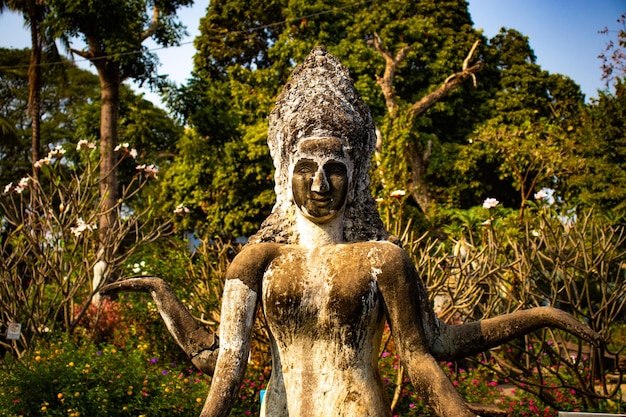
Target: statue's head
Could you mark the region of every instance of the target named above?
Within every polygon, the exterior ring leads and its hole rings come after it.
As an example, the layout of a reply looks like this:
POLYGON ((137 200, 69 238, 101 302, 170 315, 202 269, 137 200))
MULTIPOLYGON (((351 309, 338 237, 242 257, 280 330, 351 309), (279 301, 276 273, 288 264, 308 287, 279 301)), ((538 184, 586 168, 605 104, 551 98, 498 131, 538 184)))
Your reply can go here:
POLYGON ((305 218, 319 224, 328 222, 342 216, 346 206, 349 192, 353 189, 351 179, 353 171, 351 162, 347 155, 346 146, 341 139, 333 137, 319 138, 313 137, 303 139, 298 143, 296 151, 292 156, 289 170, 292 200, 305 218))
POLYGON ((345 66, 321 47, 316 47, 294 72, 278 98, 269 120, 268 143, 275 167, 275 189, 277 200, 271 215, 251 241, 297 242, 298 238, 292 228, 296 211, 300 210, 312 220, 325 221, 339 214, 344 214, 344 236, 347 241, 374 240, 387 238, 388 234, 382 225, 371 193, 368 173, 376 141, 376 136, 370 110, 361 99, 345 66), (308 198, 302 195, 304 187, 300 181, 301 174, 313 169, 321 184, 329 187, 341 184, 342 190, 335 190, 332 203, 319 195, 308 198), (337 180, 339 175, 344 178, 341 183, 331 184, 328 180, 337 180))

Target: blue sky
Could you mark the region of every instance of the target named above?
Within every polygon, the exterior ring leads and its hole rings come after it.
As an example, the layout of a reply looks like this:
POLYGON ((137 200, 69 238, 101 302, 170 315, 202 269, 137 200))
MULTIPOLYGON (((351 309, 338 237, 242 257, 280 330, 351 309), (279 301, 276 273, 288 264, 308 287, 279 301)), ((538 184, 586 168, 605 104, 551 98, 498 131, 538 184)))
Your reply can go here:
MULTIPOLYGON (((622 13, 626 13, 626 0, 469 0, 469 9, 476 28, 484 30, 484 35, 490 38, 498 33, 501 27, 516 29, 528 38, 537 58, 538 64, 546 71, 567 75, 580 85, 587 98, 596 97, 598 89, 604 89, 598 56, 603 50, 609 40, 615 39, 615 32, 603 36, 597 32, 605 27, 615 31, 620 29, 617 20, 622 13)), ((188 28, 189 36, 184 39, 183 46, 156 51, 161 61, 160 74, 168 74, 171 79, 180 84, 188 78, 192 68, 193 40, 198 33, 199 19, 204 15, 208 1, 195 1, 194 7, 183 9, 179 15, 188 28)), ((20 15, 6 12, 0 16, 0 46, 21 48, 29 47, 29 34, 23 26, 23 21, 20 15)), ((153 100, 159 100, 156 96, 146 91, 146 98, 153 100)), ((81 63, 82 67, 89 68, 89 63, 81 63)))

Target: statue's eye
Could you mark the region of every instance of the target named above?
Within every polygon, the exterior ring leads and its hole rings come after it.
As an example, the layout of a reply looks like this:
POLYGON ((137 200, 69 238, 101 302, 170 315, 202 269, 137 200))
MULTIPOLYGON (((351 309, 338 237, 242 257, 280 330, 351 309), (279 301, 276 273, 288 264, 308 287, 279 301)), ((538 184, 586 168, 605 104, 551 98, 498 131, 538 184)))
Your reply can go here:
POLYGON ((299 175, 311 175, 315 173, 317 169, 317 164, 313 162, 309 161, 302 161, 297 164, 294 170, 295 173, 299 175))
POLYGON ((327 163, 324 167, 325 170, 327 175, 346 175, 347 171, 347 170, 346 166, 342 163, 336 162, 327 163))

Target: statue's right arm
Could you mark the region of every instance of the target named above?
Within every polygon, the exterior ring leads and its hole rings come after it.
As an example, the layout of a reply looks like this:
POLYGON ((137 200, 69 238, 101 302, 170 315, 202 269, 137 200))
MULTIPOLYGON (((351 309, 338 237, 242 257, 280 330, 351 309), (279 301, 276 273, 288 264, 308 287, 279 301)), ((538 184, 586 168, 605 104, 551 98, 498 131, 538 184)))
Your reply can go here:
POLYGON ((257 291, 246 284, 244 280, 232 278, 226 281, 223 294, 220 324, 220 348, 209 394, 202 410, 201 417, 224 417, 228 415, 234 403, 245 372, 250 350, 250 343, 258 296, 257 291))
POLYGON ((149 293, 152 297, 160 314, 170 333, 178 344, 190 358, 193 364, 201 371, 208 374, 213 374, 219 346, 217 335, 208 331, 198 324, 194 318, 184 306, 167 282, 157 277, 140 277, 121 280, 104 286, 99 293, 103 295, 109 295, 113 293, 126 291, 143 292, 149 293))
POLYGON ((256 244, 245 247, 233 261, 227 271, 222 303, 220 323, 220 348, 209 394, 202 410, 201 417, 224 417, 228 415, 234 403, 243 379, 249 356, 251 339, 257 303, 262 286, 262 280, 267 267, 277 253, 277 246, 272 244, 256 244))

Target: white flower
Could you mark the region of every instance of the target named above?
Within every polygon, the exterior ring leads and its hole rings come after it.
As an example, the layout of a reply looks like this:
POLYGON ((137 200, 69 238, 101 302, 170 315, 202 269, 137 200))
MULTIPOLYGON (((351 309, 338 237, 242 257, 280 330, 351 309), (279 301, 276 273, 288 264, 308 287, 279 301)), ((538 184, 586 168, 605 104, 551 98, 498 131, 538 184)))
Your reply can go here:
POLYGON ((55 148, 50 151, 49 150, 48 157, 50 159, 57 159, 62 157, 66 152, 60 145, 56 145, 55 148))
POLYGON ((534 194, 535 201, 536 200, 542 200, 548 197, 548 196, 547 192, 543 189, 534 194))
POLYGON ((118 144, 114 149, 116 152, 121 150, 125 153, 129 154, 135 160, 138 154, 137 150, 133 148, 131 150, 129 147, 129 143, 121 143, 123 144, 118 144))
POLYGON ((4 193, 6 194, 10 192, 13 188, 13 184, 12 182, 8 184, 7 184, 4 189, 4 193))
POLYGON ((96 144, 94 142, 90 142, 84 139, 78 141, 76 148, 77 151, 90 151, 96 148, 96 144))
POLYGON ((406 195, 406 191, 404 190, 395 190, 389 195, 392 197, 399 198, 406 195))
POLYGON ((45 157, 45 158, 40 159, 34 163, 34 167, 38 169, 42 167, 44 165, 48 165, 51 163, 51 159, 49 157, 45 157))
POLYGON ((495 208, 499 203, 499 201, 497 199, 493 198, 488 198, 484 200, 483 204, 483 208, 488 209, 495 208))
POLYGON ((23 177, 19 182, 17 186, 17 187, 23 189, 21 190, 28 188, 28 187, 30 183, 30 178, 28 177, 23 177))
POLYGON ((159 168, 154 165, 149 165, 141 164, 143 165, 138 165, 136 166, 136 170, 145 172, 147 174, 148 178, 152 177, 156 179, 158 178, 158 169, 159 168))
POLYGON ((174 213, 182 216, 189 213, 191 211, 181 203, 174 209, 174 213))
POLYGON ((129 146, 129 143, 124 143, 122 144, 118 144, 114 149, 115 153, 116 152, 122 149, 127 150, 129 146))
POLYGON ((384 199, 382 198, 376 198, 376 200, 374 200, 378 203, 380 203, 384 202, 384 199))
POLYGON ((82 235, 87 232, 90 232, 97 229, 97 225, 95 223, 93 224, 87 224, 82 218, 78 218, 77 221, 77 226, 75 227, 71 227, 70 230, 76 237, 80 237, 82 235))

